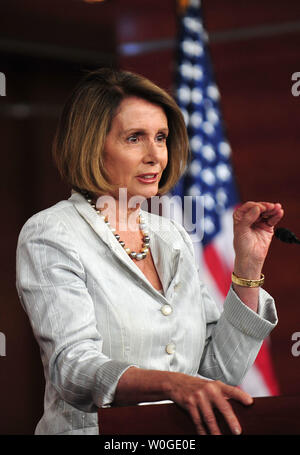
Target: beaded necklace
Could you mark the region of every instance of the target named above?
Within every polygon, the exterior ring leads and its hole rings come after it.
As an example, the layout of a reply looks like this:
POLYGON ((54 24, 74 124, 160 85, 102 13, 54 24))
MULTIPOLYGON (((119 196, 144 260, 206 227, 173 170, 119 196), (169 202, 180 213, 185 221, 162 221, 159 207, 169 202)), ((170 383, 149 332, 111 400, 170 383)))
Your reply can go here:
MULTIPOLYGON (((80 190, 80 192, 90 204, 103 220, 106 224, 109 229, 111 230, 119 244, 123 247, 125 251, 131 259, 142 260, 146 258, 149 251, 150 239, 149 234, 146 228, 145 220, 140 211, 138 216, 139 220, 139 228, 143 236, 142 241, 142 247, 139 253, 131 250, 130 248, 126 247, 125 242, 120 239, 120 235, 116 233, 116 229, 110 225, 109 221, 107 216, 103 215, 100 210, 96 207, 96 203, 93 200, 89 192, 84 190, 80 190)), ((78 191, 78 189, 75 190, 78 191)))

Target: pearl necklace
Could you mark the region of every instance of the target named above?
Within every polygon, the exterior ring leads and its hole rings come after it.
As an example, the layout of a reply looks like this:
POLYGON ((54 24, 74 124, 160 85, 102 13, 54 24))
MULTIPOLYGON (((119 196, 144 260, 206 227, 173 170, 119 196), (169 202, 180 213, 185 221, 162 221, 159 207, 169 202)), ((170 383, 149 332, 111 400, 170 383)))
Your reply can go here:
POLYGON ((89 192, 84 190, 80 190, 80 192, 100 216, 113 233, 115 238, 125 251, 131 259, 142 260, 146 258, 149 251, 150 239, 149 234, 146 228, 145 220, 139 211, 139 228, 143 236, 142 241, 142 247, 140 252, 131 251, 131 248, 126 247, 125 242, 120 239, 120 235, 116 233, 116 229, 111 226, 108 220, 108 217, 102 214, 101 215, 101 210, 97 209, 96 205, 91 196, 89 192))

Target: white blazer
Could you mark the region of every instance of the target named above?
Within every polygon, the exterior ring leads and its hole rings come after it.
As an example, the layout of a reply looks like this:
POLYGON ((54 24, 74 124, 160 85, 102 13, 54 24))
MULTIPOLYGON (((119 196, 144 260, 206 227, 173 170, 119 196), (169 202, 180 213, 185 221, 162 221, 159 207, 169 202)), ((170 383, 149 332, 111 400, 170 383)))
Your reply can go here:
POLYGON ((150 235, 150 248, 156 268, 163 286, 163 295, 156 290, 119 244, 111 231, 81 194, 74 193, 70 198, 32 216, 25 224, 20 234, 17 251, 17 288, 20 300, 27 313, 40 348, 46 382, 44 413, 36 429, 36 434, 98 434, 97 408, 112 403, 119 378, 132 365, 142 368, 182 372, 191 375, 199 375, 238 385, 254 361, 263 340, 278 322, 273 298, 261 288, 260 292, 259 313, 255 313, 242 303, 232 289, 228 292, 222 315, 199 279, 190 238, 181 226, 174 222, 147 212, 143 212, 150 235), (164 305, 170 305, 172 311, 166 314, 164 305))

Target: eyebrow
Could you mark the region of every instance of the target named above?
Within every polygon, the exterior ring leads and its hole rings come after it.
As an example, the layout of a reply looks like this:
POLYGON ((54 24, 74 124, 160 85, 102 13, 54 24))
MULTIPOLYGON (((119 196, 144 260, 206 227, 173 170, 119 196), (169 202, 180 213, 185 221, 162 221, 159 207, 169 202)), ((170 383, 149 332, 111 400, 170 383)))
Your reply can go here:
MULTIPOLYGON (((138 128, 138 127, 136 128, 132 128, 125 130, 123 130, 122 134, 127 134, 137 132, 144 133, 147 131, 143 128, 138 128)), ((169 128, 167 127, 163 127, 156 130, 159 132, 169 133, 169 128)))

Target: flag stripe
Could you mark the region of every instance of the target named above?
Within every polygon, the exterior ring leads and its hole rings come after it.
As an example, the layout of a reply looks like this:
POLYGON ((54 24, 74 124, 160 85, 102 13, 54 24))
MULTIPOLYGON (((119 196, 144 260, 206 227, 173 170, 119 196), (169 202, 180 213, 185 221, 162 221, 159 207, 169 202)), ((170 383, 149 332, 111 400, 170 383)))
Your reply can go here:
POLYGON ((207 245, 203 252, 204 256, 205 263, 214 279, 215 283, 219 290, 221 294, 225 297, 229 290, 231 283, 231 271, 227 267, 227 266, 222 260, 222 259, 216 250, 213 243, 207 245))
MULTIPOLYGON (((202 237, 197 240, 202 243, 199 248, 195 242, 195 253, 199 255, 199 273, 209 278, 208 288, 213 296, 217 296, 216 302, 221 309, 225 297, 231 284, 231 276, 234 254, 233 247, 232 214, 235 207, 240 203, 234 177, 230 158, 231 148, 225 136, 224 131, 219 101, 220 95, 215 81, 207 47, 207 35, 203 26, 200 0, 188 0, 186 9, 180 20, 180 32, 178 46, 178 54, 177 91, 176 95, 178 104, 183 114, 187 127, 192 155, 190 164, 184 176, 172 191, 173 195, 198 197, 202 196, 204 209, 202 237)), ((278 387, 272 365, 268 342, 264 342, 255 363, 240 386, 254 396, 278 394, 278 387)), ((192 207, 192 219, 196 220, 196 202, 192 207)))
POLYGON ((279 395, 279 389, 277 381, 276 381, 273 367, 271 359, 268 340, 264 340, 263 344, 257 357, 255 363, 258 369, 263 372, 264 379, 269 390, 270 395, 279 395))

